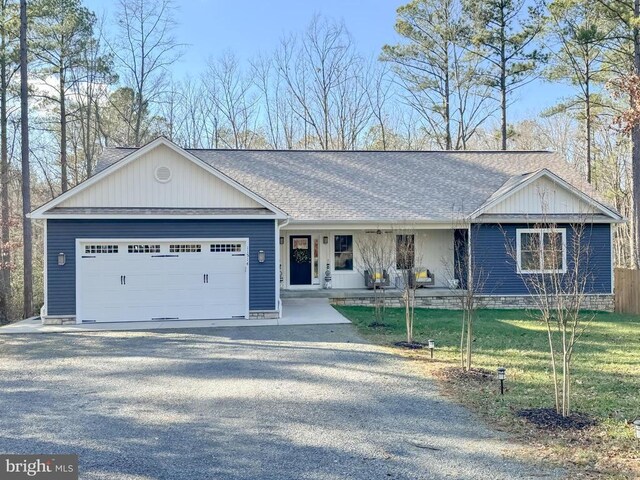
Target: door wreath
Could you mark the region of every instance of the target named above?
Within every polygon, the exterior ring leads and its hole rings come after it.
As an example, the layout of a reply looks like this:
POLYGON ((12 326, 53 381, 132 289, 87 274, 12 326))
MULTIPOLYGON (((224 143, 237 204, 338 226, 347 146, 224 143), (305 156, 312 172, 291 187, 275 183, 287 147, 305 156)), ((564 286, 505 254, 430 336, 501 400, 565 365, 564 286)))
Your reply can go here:
POLYGON ((293 252, 293 258, 295 262, 299 264, 307 263, 311 260, 310 259, 309 251, 305 249, 294 249, 293 252))

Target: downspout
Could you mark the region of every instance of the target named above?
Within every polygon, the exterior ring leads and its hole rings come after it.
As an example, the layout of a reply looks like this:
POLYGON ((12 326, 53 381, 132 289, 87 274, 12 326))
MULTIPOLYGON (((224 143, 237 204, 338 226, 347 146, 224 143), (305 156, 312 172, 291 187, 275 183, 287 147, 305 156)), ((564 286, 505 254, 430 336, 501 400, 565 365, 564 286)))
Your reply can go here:
POLYGON ((275 270, 276 292, 276 301, 278 313, 278 318, 282 318, 282 302, 280 296, 280 286, 281 264, 281 254, 280 256, 281 247, 279 242, 281 229, 282 227, 286 227, 289 223, 291 219, 287 218, 281 223, 276 219, 276 235, 275 239, 276 245, 276 266, 275 270))

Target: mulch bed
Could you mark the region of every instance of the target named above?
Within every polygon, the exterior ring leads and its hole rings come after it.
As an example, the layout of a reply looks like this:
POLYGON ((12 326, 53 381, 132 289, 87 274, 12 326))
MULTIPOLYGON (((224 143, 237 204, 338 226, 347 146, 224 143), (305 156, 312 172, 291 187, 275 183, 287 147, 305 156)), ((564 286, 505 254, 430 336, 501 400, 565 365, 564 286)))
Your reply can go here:
POLYGON ((567 417, 563 417, 562 415, 557 413, 555 409, 551 408, 534 408, 517 411, 516 415, 539 428, 549 430, 581 430, 596 425, 596 420, 588 415, 576 412, 567 417))
POLYGON ((425 347, 425 344, 414 342, 416 343, 410 343, 402 341, 403 342, 398 342, 394 343, 394 345, 400 347, 413 350, 422 349, 425 347))
POLYGON ((476 369, 472 368, 469 372, 465 372, 459 367, 444 368, 440 375, 449 380, 464 380, 487 381, 495 379, 495 373, 491 371, 484 369, 476 369))

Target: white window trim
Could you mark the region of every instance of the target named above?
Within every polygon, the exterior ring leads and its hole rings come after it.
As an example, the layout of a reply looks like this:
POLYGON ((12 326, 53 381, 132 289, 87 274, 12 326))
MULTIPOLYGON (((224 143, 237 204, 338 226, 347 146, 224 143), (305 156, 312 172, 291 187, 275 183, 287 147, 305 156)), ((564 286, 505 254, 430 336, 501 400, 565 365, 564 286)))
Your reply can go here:
POLYGON ((566 240, 566 228, 529 228, 525 229, 516 229, 517 261, 517 269, 519 274, 541 274, 562 273, 566 273, 567 269, 567 262, 566 257, 567 253, 566 240), (562 237, 562 263, 563 269, 543 269, 544 261, 542 247, 542 235, 545 233, 551 233, 560 234, 562 237), (539 245, 541 250, 540 255, 540 269, 536 270, 524 270, 521 265, 521 235, 528 233, 538 233, 540 237, 539 245))
POLYGON ((331 260, 330 264, 332 273, 334 273, 338 275, 343 274, 351 274, 357 272, 355 261, 355 237, 354 233, 336 233, 331 235, 331 243, 330 247, 331 251, 331 260), (339 270, 335 268, 335 238, 338 236, 352 236, 352 269, 339 269, 339 270))

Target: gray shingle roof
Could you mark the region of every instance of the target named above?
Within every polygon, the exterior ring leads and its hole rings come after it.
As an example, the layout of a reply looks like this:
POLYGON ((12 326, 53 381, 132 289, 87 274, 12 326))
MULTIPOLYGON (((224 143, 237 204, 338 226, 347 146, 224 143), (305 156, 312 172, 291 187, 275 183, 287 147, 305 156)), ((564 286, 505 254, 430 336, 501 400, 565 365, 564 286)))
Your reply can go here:
MULTIPOLYGON (((187 151, 261 196, 299 221, 405 221, 410 222, 447 220, 472 213, 499 191, 508 191, 534 172, 546 168, 589 195, 601 200, 575 169, 550 152, 516 152, 360 151, 193 150, 187 151)), ((105 150, 98 164, 98 172, 131 153, 136 149, 112 148, 105 150)))

